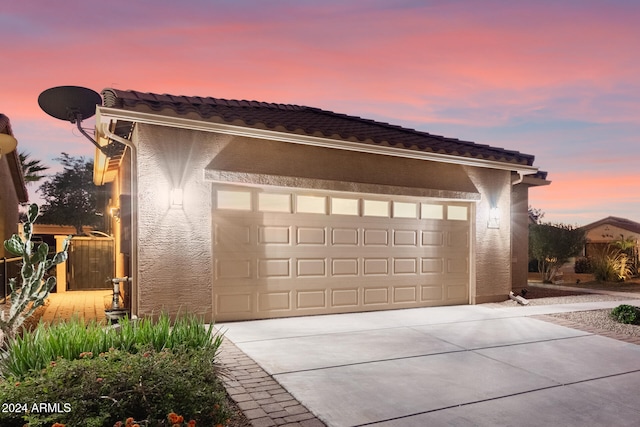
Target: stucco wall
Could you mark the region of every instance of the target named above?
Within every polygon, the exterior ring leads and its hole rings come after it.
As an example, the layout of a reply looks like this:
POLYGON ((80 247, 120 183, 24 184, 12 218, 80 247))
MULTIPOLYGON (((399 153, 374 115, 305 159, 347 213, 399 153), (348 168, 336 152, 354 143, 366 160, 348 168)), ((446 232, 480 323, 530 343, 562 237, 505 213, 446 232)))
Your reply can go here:
MULTIPOLYGON (((212 312, 212 282, 214 269, 211 250, 211 179, 220 177, 204 176, 214 168, 218 170, 231 169, 244 162, 247 168, 246 175, 249 180, 259 176, 274 176, 265 173, 266 168, 279 165, 262 162, 257 166, 253 163, 268 156, 264 150, 254 150, 249 157, 223 157, 232 151, 230 142, 247 147, 257 142, 242 138, 203 132, 139 125, 134 132, 134 140, 137 145, 138 213, 138 227, 137 280, 138 314, 147 315, 165 310, 174 313, 186 310, 203 314, 209 319, 212 312), (184 192, 183 207, 170 207, 169 194, 172 188, 182 188, 184 192)), ((474 187, 482 194, 475 204, 476 221, 474 227, 475 240, 472 244, 476 254, 476 264, 472 267, 472 303, 478 303, 505 299, 511 289, 512 256, 511 251, 511 189, 510 172, 483 168, 457 167, 456 176, 464 175, 465 189, 457 195, 471 196, 470 190, 474 187), (497 207, 501 215, 499 228, 487 228, 491 207, 497 207)), ((418 171, 419 160, 386 159, 382 160, 388 167, 376 169, 377 177, 362 185, 377 188, 383 175, 396 173, 403 178, 392 183, 412 182, 407 170, 418 171), (402 171, 404 162, 411 166, 402 171)), ((426 173, 418 179, 425 185, 441 183, 446 172, 438 165, 438 174, 426 173)), ((285 153, 278 152, 276 157, 281 160, 279 164, 294 176, 302 172, 286 162, 296 163, 285 153)), ((345 164, 357 165, 357 154, 344 152, 345 164)), ((451 187, 446 190, 450 198, 456 191, 451 187)), ((341 176, 335 174, 330 176, 335 184, 341 176)), ((357 186, 351 191, 360 191, 357 186)), ((301 150, 297 145, 293 151, 301 150)))
POLYGON ((640 239, 640 234, 631 232, 631 231, 612 225, 606 224, 602 224, 588 231, 586 235, 587 242, 596 243, 612 242, 613 241, 620 240, 621 238, 637 240, 640 239))
POLYGON ((188 311, 203 315, 209 320, 212 312, 212 279, 213 269, 211 251, 211 183, 204 180, 204 168, 227 141, 229 137, 208 133, 174 129, 167 130, 152 126, 138 126, 133 139, 138 143, 137 160, 138 195, 137 199, 138 217, 137 290, 139 315, 158 314, 162 309, 174 313, 188 311), (169 198, 172 188, 183 188, 184 198, 182 207, 171 207, 169 198))
POLYGON ((525 184, 518 184, 513 186, 511 212, 512 218, 511 222, 512 226, 512 287, 515 293, 528 285, 528 260, 529 259, 528 248, 529 235, 528 228, 529 223, 528 206, 528 192, 529 186, 525 184))
POLYGON ((475 252, 476 256, 475 273, 476 286, 474 303, 480 303, 505 300, 511 288, 511 223, 510 219, 511 211, 511 183, 510 172, 483 168, 466 167, 469 176, 482 195, 481 199, 476 205, 476 227, 475 252), (490 210, 497 206, 500 216, 500 228, 488 228, 490 210))
MULTIPOLYGON (((6 156, 1 156, 0 161, 0 243, 9 238, 14 234, 18 232, 18 199, 8 165, 6 156)), ((0 257, 13 257, 14 255, 6 252, 3 244, 0 244, 0 257)))

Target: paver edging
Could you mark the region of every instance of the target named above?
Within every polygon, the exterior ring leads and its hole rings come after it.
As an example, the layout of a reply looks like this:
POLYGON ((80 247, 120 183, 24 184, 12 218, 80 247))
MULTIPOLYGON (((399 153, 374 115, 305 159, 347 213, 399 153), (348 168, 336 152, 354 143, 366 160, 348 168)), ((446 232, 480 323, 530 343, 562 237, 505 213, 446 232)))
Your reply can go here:
POLYGON ((222 380, 229 396, 238 406, 254 427, 267 427, 284 425, 294 427, 326 427, 326 425, 291 395, 271 376, 266 372, 254 361, 245 354, 230 340, 224 338, 218 358, 223 368, 222 380))

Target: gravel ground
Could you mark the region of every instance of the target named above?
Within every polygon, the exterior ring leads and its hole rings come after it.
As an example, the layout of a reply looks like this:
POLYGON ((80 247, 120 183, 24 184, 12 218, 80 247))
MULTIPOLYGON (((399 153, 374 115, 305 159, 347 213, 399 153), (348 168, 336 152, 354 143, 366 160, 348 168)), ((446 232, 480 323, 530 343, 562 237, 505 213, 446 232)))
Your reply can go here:
MULTIPOLYGON (((621 299, 620 297, 607 295, 595 294, 586 294, 582 295, 575 295, 554 297, 538 298, 531 299, 527 298, 530 306, 557 304, 582 303, 587 302, 610 301, 616 301, 621 299)), ((498 306, 503 306, 510 307, 519 305, 516 301, 508 300, 503 302, 493 303, 498 306)))
MULTIPOLYGON (((635 336, 640 336, 640 325, 630 325, 619 323, 608 316, 611 310, 606 309, 602 310, 597 310, 549 314, 548 316, 569 320, 584 325, 626 335, 635 336)), ((557 304, 564 304, 590 302, 605 301, 615 301, 620 300, 620 297, 607 295, 595 294, 584 294, 582 295, 568 295, 528 299, 530 306, 557 304)), ((517 302, 510 300, 499 303, 495 303, 496 306, 505 306, 507 307, 518 306, 517 302)), ((640 307, 640 300, 634 300, 637 302, 628 302, 632 305, 640 307)))
MULTIPOLYGON (((625 335, 636 336, 640 336, 640 325, 631 325, 619 323, 609 317, 610 311, 612 310, 605 309, 603 310, 598 310, 552 314, 548 316, 565 319, 581 324, 625 335)), ((633 304, 639 306, 640 304, 633 304)))

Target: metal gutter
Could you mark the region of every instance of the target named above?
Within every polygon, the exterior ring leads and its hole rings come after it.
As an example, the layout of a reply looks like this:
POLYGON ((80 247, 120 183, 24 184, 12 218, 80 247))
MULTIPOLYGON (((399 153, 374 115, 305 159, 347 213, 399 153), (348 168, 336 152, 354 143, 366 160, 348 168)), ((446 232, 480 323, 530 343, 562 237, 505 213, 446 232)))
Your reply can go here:
POLYGON ((530 175, 538 172, 538 168, 533 166, 443 154, 430 152, 367 144, 356 142, 317 137, 308 135, 298 134, 219 123, 142 112, 137 111, 98 106, 98 117, 102 120, 123 120, 137 123, 225 134, 285 142, 361 152, 398 157, 432 161, 502 170, 515 171, 522 175, 530 175))

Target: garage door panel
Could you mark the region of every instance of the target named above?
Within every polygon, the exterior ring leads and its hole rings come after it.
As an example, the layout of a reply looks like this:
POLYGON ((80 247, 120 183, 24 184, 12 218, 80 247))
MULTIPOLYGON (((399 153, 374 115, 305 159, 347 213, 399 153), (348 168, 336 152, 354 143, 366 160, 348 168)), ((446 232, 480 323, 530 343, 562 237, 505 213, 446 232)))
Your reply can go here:
POLYGON ((439 302, 443 300, 443 289, 442 285, 422 285, 421 288, 420 302, 439 302))
POLYGON ((310 259, 297 259, 297 277, 326 277, 326 258, 312 258, 310 259))
POLYGON ((291 259, 259 259, 258 262, 258 278, 276 278, 291 277, 291 259))
POLYGON ((426 247, 432 246, 433 247, 444 247, 444 232, 440 231, 434 231, 422 230, 422 245, 426 247))
POLYGON ((291 303, 291 291, 283 291, 279 292, 259 292, 257 296, 258 311, 262 312, 283 311, 291 311, 292 306, 291 303))
POLYGON ((341 245, 355 246, 358 245, 358 228, 334 228, 331 232, 332 239, 331 240, 332 245, 336 246, 341 245))
POLYGON ((378 288, 370 288, 364 289, 364 305, 389 305, 391 302, 389 298, 389 289, 386 287, 380 287, 378 288))
POLYGON ((297 238, 296 243, 299 245, 326 245, 326 227, 297 227, 297 238))
POLYGON ((418 274, 417 263, 417 258, 394 258, 393 263, 394 268, 393 269, 393 274, 418 274))
POLYGON ((447 267, 446 272, 453 274, 458 273, 463 275, 467 275, 469 271, 468 258, 449 258, 446 263, 447 267))
POLYGON ((440 274, 444 272, 444 258, 421 258, 421 272, 424 274, 440 274))
POLYGON ((268 245, 275 244, 280 245, 284 244, 287 245, 291 244, 291 227, 283 226, 258 226, 258 244, 264 245, 268 245))
POLYGON ((224 279, 250 279, 252 276, 251 259, 217 259, 215 265, 215 275, 217 280, 224 279))
POLYGON ((364 275, 387 275, 389 272, 389 260, 386 258, 365 258, 363 261, 363 271, 364 275))
POLYGON ((385 229, 364 229, 364 246, 375 246, 373 247, 386 246, 389 244, 389 230, 385 229))
POLYGON ((359 304, 358 292, 358 288, 352 288, 348 289, 331 289, 331 303, 332 307, 357 307, 359 304))
POLYGON ((217 224, 214 230, 214 238, 213 240, 216 246, 221 246, 225 247, 232 243, 236 245, 249 245, 251 232, 248 225, 217 224))
POLYGON ((296 305, 296 309, 327 309, 327 291, 324 289, 313 289, 311 290, 302 290, 297 292, 296 299, 297 304, 296 305))
POLYGON ((334 258, 331 260, 332 264, 332 276, 357 276, 359 272, 359 264, 357 258, 334 258))
POLYGON ((418 230, 394 230, 394 237, 393 241, 395 246, 411 246, 415 247, 418 243, 418 230))
POLYGON ((367 196, 314 194, 313 190, 300 196, 292 190, 286 195, 269 196, 266 189, 243 189, 239 190, 240 199, 229 201, 229 192, 222 204, 227 208, 213 211, 214 304, 217 321, 233 320, 441 305, 468 302, 470 267, 469 254, 470 222, 460 219, 446 219, 449 213, 460 218, 470 216, 468 206, 449 212, 446 202, 430 201, 426 210, 418 200, 393 201, 393 196, 367 196), (420 216, 425 213, 443 218, 424 219, 420 216), (228 208, 236 205, 248 208, 243 210, 228 208), (253 194, 247 203, 245 192, 253 194))
POLYGON ((414 303, 418 302, 417 297, 417 286, 398 286, 393 288, 393 295, 394 303, 399 304, 414 303))

